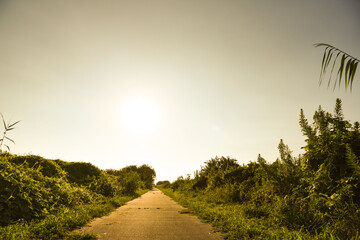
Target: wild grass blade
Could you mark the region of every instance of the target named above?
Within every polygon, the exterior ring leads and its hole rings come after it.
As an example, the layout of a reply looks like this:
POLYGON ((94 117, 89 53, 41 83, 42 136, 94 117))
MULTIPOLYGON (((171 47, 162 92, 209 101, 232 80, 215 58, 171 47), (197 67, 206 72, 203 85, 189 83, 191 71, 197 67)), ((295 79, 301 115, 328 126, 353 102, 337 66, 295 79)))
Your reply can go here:
POLYGON ((17 122, 11 124, 7 127, 12 127, 20 122, 21 121, 17 121, 17 122))
POLYGON ((10 147, 8 145, 4 144, 4 145, 8 150, 10 153, 10 147))
POLYGON ((14 143, 15 145, 15 141, 5 136, 5 138, 14 143))
POLYGON ((5 131, 7 128, 6 123, 2 114, 1 112, 0 115, 1 115, 4 127, 5 131))

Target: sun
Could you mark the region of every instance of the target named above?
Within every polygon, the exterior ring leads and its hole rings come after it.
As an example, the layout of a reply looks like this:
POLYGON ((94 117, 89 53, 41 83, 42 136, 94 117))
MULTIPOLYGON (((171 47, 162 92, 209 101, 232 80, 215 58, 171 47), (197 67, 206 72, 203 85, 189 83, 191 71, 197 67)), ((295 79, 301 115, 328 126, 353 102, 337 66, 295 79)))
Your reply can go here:
POLYGON ((157 105, 150 99, 143 97, 134 97, 124 102, 122 107, 121 116, 124 126, 128 129, 134 133, 145 133, 155 129, 159 121, 160 117, 159 109, 157 105))

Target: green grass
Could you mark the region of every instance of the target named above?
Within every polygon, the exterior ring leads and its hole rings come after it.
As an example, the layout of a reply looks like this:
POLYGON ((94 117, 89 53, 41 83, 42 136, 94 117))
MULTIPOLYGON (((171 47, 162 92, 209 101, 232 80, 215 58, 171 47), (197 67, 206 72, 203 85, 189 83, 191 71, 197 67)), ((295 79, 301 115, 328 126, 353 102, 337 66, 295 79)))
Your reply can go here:
POLYGON ((118 207, 148 191, 149 190, 140 190, 136 195, 130 196, 118 196, 94 203, 77 206, 73 208, 64 208, 60 210, 54 215, 49 215, 41 220, 33 220, 29 222, 20 222, 3 227, 0 227, 0 240, 17 240, 42 239, 46 240, 65 239, 71 240, 72 239, 78 239, 85 240, 96 239, 96 236, 91 234, 78 233, 72 232, 74 230, 84 225, 94 218, 103 216, 108 214, 118 207))
MULTIPOLYGON (((180 204, 187 208, 205 222, 209 222, 214 228, 222 233, 225 239, 233 240, 238 239, 291 239, 296 240, 319 239, 340 239, 330 233, 326 233, 311 235, 308 233, 301 231, 290 230, 281 226, 272 219, 263 216, 251 217, 246 213, 249 209, 249 206, 240 204, 218 204, 211 201, 212 200, 203 195, 197 195, 193 193, 175 192, 168 188, 159 187, 165 194, 171 197, 180 204)), ((354 239, 358 239, 355 236, 354 239)))

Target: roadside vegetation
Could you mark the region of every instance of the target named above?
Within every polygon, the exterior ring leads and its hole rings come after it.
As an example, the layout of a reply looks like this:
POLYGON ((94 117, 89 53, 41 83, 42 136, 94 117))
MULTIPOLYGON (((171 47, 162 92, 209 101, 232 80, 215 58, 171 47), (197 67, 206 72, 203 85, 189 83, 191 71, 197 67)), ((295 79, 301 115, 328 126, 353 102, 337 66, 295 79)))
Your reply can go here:
POLYGON ((337 99, 334 114, 329 113, 320 108, 314 113, 312 125, 307 121, 302 109, 300 115, 300 125, 301 131, 306 138, 305 153, 297 157, 293 156, 289 147, 281 139, 278 147, 280 157, 272 162, 268 162, 259 154, 257 161, 243 165, 239 165, 236 160, 229 157, 216 157, 206 162, 200 171, 195 172, 194 177, 180 177, 172 183, 165 181, 159 183, 158 187, 201 218, 213 224, 217 229, 223 233, 226 239, 360 239, 360 127, 358 122, 352 124, 344 118, 340 99, 337 99))
POLYGON ((102 170, 89 163, 79 162, 67 162, 60 160, 49 160, 35 155, 19 156, 2 152, 0 158, 0 239, 95 239, 95 235, 71 232, 75 229, 85 224, 95 217, 103 216, 132 199, 144 193, 152 187, 156 172, 149 166, 143 165, 139 167, 131 166, 118 170, 102 170))

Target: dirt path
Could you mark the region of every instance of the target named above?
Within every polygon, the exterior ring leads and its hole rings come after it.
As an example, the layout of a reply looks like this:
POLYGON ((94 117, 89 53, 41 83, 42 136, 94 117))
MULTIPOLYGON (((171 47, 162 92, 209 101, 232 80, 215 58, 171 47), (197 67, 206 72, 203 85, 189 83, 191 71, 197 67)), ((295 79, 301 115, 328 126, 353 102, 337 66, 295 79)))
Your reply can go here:
POLYGON ((122 239, 131 240, 141 239, 162 240, 191 240, 222 239, 219 233, 215 233, 209 224, 203 223, 195 216, 188 214, 181 214, 180 211, 184 209, 169 197, 165 195, 158 189, 154 189, 136 199, 131 201, 126 205, 119 208, 108 216, 96 219, 80 230, 81 231, 97 234, 101 239, 114 240, 122 239))

